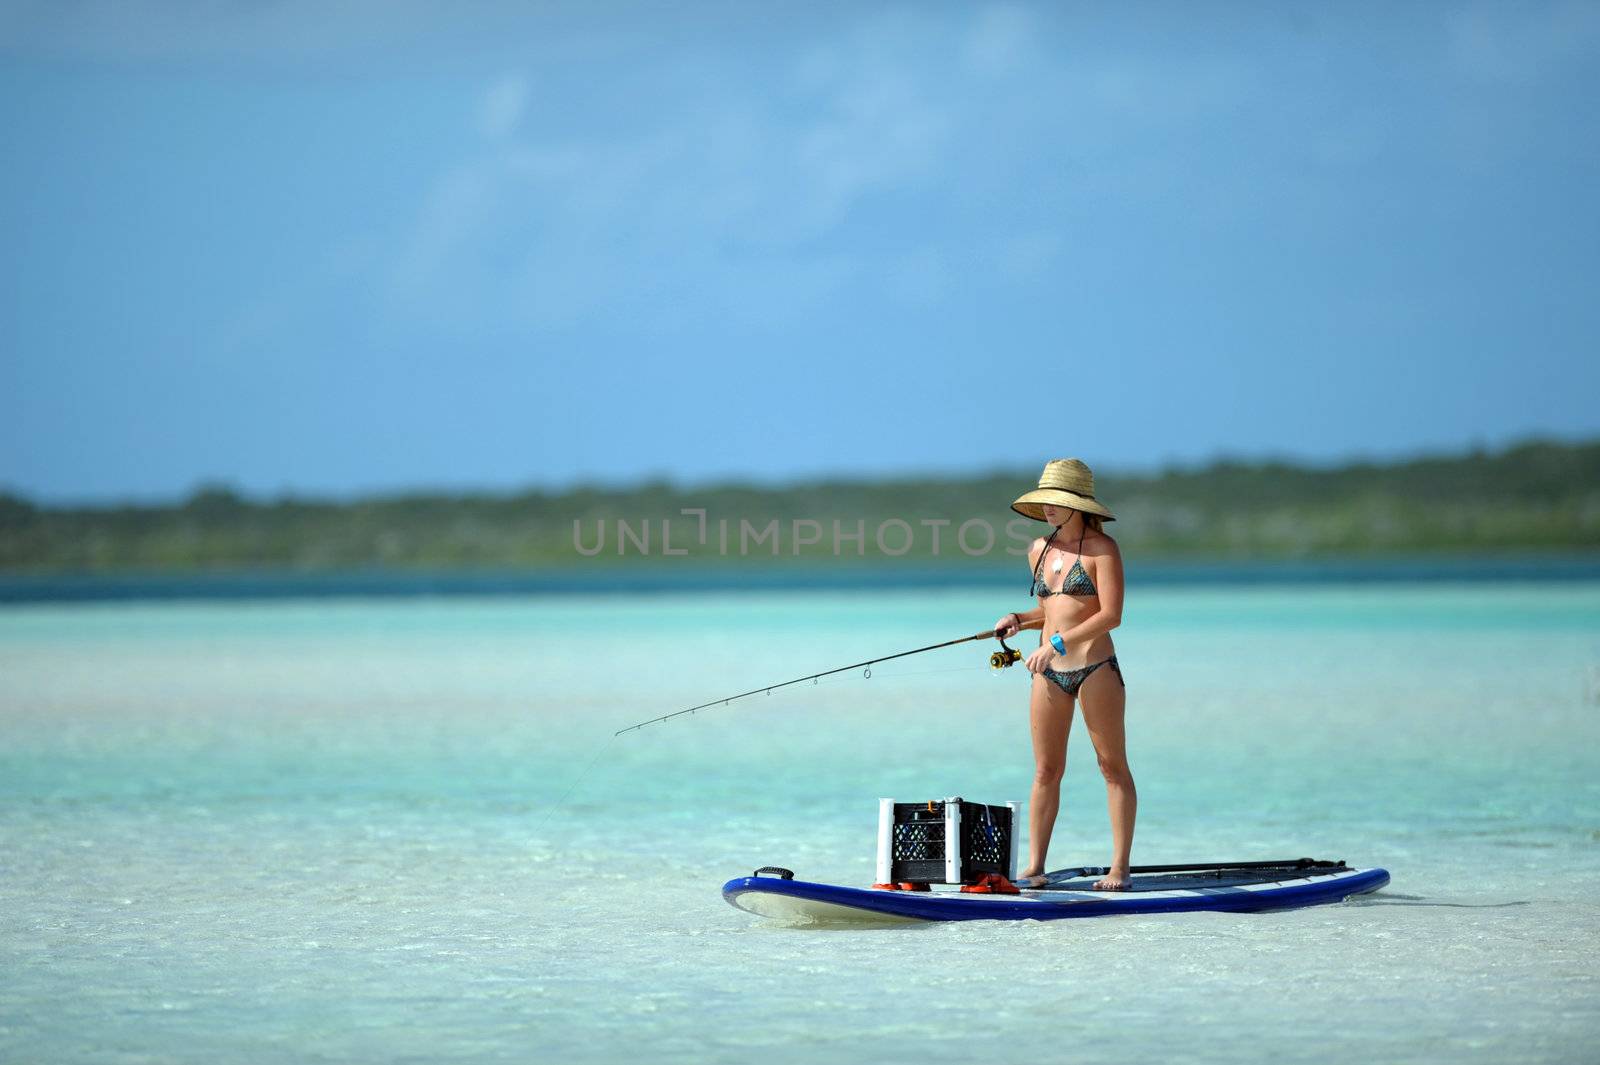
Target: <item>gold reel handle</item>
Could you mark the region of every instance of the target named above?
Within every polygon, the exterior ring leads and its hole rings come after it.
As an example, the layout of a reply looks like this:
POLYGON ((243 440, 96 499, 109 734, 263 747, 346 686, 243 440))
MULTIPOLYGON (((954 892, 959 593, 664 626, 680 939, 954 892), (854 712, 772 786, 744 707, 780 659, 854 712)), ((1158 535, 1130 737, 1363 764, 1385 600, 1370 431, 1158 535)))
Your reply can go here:
POLYGON ((998 638, 1001 645, 1001 650, 992 653, 989 660, 991 668, 997 671, 1009 667, 1022 659, 1020 652, 1009 647, 1003 638, 998 638))

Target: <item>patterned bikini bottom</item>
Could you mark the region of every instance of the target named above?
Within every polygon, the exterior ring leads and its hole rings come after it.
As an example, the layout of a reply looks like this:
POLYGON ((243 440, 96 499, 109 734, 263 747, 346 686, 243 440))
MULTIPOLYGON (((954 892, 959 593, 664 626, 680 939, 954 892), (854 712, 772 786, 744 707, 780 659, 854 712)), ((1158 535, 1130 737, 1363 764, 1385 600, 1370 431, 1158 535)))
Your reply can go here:
POLYGON ((1113 655, 1108 658, 1081 668, 1059 671, 1046 668, 1042 671, 1042 675, 1057 685, 1069 696, 1075 696, 1088 677, 1103 665, 1109 665, 1117 674, 1119 681, 1125 688, 1125 681, 1116 657, 1113 655))

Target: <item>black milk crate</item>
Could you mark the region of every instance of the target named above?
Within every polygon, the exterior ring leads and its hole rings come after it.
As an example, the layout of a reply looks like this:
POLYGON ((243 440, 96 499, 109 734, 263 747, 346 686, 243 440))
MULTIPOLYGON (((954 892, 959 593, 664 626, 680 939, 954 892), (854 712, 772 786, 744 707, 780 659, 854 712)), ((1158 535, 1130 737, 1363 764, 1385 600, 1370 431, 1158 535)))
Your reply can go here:
POLYGON ((974 883, 988 873, 1012 878, 1015 874, 1020 830, 1020 802, 991 805, 955 798, 903 804, 890 799, 880 799, 877 882, 883 884, 908 882, 929 883, 974 883))

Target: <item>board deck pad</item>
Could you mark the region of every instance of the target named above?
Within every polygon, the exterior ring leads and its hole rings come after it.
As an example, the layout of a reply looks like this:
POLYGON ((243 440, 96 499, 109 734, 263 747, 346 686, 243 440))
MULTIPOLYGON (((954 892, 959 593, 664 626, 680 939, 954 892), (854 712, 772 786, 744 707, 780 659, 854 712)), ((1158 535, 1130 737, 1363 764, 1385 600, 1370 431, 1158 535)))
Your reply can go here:
MULTIPOLYGON (((1317 866, 1304 867, 1287 863, 1283 865, 1246 868, 1200 869, 1158 873, 1139 873, 1131 875, 1127 892, 1162 891, 1210 887, 1216 888, 1266 884, 1283 881, 1287 877, 1319 871, 1317 866)), ((1087 891, 1109 871, 1102 869, 1073 869, 1047 874, 1046 883, 1033 890, 1087 891)), ((1329 863, 1330 871, 1341 867, 1329 863)))
POLYGON ((822 884, 765 875, 736 878, 723 885, 723 897, 734 907, 762 916, 798 923, 826 923, 972 920, 976 919, 1045 920, 1125 914, 1206 911, 1255 912, 1326 904, 1378 890, 1390 881, 1386 869, 1354 869, 1342 863, 1303 859, 1285 862, 1217 863, 1191 867, 1149 867, 1149 872, 1134 871, 1126 891, 1095 891, 1092 886, 1107 870, 1079 868, 1052 872, 1043 886, 1021 890, 1018 894, 973 894, 942 885, 926 892, 893 891, 822 884))

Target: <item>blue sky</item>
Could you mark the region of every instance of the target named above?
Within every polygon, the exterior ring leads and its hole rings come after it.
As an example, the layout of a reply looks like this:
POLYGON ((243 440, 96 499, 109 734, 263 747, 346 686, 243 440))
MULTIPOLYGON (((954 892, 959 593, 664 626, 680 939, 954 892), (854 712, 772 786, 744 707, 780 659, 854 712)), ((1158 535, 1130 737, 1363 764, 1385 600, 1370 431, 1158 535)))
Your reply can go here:
POLYGON ((1118 5, 157 3, 0 3, 0 449, 0 485, 50 501, 170 497, 217 479, 263 495, 677 480, 980 471, 1078 454, 1099 469, 1136 469, 1225 455, 1333 461, 1600 433, 1600 141, 1590 112, 1600 95, 1600 6, 1589 4, 1118 5))

